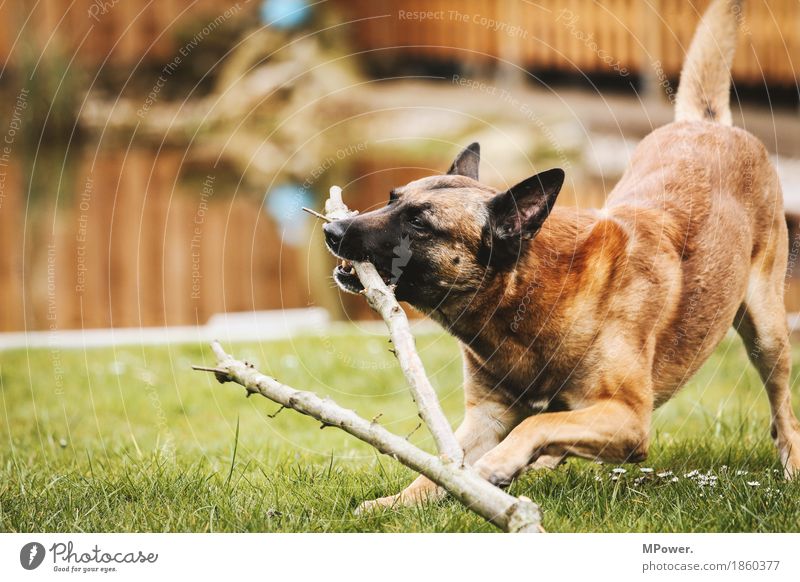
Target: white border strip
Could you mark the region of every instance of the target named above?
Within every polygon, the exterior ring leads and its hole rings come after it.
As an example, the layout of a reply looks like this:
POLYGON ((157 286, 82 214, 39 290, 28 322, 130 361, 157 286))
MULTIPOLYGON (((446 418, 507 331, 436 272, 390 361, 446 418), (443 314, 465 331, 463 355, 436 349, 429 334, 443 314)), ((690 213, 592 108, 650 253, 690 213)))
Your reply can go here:
POLYGON ((0 577, 4 580, 102 579, 107 580, 186 580, 197 574, 200 580, 351 581, 358 580, 400 581, 603 580, 744 580, 796 581, 800 579, 799 534, 548 534, 544 535, 446 534, 391 535, 387 534, 1 534, 0 539, 0 577), (47 551, 38 568, 27 572, 20 564, 31 552, 21 554, 24 545, 38 541, 47 551), (154 563, 98 563, 93 556, 115 560, 139 555, 158 554, 154 563), (83 573, 83 568, 105 568, 115 571, 83 573), (70 541, 74 556, 68 562, 65 558, 70 541), (659 550, 646 554, 647 545, 659 550), (655 564, 669 569, 651 569, 655 564))

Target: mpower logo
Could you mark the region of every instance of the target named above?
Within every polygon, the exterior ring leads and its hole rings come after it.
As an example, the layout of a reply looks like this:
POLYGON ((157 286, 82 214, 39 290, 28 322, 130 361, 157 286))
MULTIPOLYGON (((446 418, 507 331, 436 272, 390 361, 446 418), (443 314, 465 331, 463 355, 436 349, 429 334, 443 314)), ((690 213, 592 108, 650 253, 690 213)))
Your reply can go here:
POLYGON ((34 570, 42 564, 46 554, 44 546, 37 542, 30 542, 23 546, 20 552, 20 563, 23 568, 27 570, 34 570))

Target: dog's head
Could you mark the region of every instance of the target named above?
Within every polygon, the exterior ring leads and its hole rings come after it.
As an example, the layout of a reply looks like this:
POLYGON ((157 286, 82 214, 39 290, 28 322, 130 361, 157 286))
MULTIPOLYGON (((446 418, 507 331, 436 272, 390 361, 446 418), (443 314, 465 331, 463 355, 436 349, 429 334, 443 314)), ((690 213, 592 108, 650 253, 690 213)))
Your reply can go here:
POLYGON ((506 191, 502 192, 478 182, 479 144, 473 143, 459 154, 446 174, 423 178, 391 191, 387 205, 379 209, 324 225, 326 245, 342 261, 334 270, 334 279, 342 290, 355 293, 363 289, 349 261, 371 261, 388 284, 395 284, 397 297, 424 311, 436 309, 450 297, 474 292, 499 271, 512 269, 551 211, 564 179, 564 171, 553 169, 533 176, 506 191))

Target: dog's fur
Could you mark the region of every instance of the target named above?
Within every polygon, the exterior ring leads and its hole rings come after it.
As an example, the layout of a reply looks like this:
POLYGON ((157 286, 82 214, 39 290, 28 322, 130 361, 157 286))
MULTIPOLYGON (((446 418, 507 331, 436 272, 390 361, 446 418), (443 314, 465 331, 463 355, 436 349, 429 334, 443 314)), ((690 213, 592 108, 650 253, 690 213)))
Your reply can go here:
MULTIPOLYGON (((348 260, 371 260, 388 280, 396 249, 405 240, 411 254, 396 287, 397 296, 432 316, 460 340, 465 364, 465 419, 456 432, 468 462, 495 484, 506 484, 528 467, 553 467, 570 455, 613 462, 640 461, 647 456, 651 411, 671 397, 707 359, 732 324, 738 330, 765 385, 772 410, 772 433, 788 478, 800 472, 800 427, 791 408, 789 340, 783 300, 788 244, 779 181, 762 144, 748 132, 730 127, 729 74, 740 7, 736 1, 717 0, 707 12, 688 53, 676 102, 676 121, 651 133, 636 149, 631 165, 600 211, 552 208, 565 174, 550 169, 502 193, 478 182, 479 147, 474 143, 459 155, 447 175, 424 178, 393 191, 387 207, 326 226, 326 241, 333 254, 348 260)), ((444 493, 422 476, 400 494, 366 503, 365 507, 413 502, 444 493)), ((359 291, 359 281, 346 265, 337 267, 334 277, 344 290, 359 291)))

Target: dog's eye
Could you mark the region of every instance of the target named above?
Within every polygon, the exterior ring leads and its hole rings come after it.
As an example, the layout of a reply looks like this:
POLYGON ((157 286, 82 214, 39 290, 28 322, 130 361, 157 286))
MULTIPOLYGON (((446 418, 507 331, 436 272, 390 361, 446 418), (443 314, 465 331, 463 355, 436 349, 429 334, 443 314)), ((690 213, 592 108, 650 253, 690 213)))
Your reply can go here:
POLYGON ((388 204, 392 204, 392 203, 397 201, 399 197, 396 191, 397 190, 391 190, 389 194, 389 197, 388 204))
POLYGON ((426 224, 420 216, 415 216, 409 220, 409 224, 414 228, 418 230, 423 230, 426 228, 426 224))

